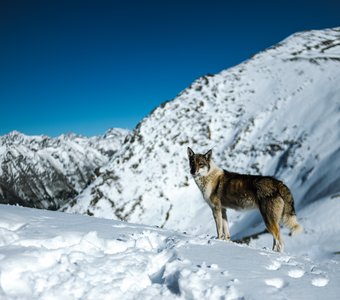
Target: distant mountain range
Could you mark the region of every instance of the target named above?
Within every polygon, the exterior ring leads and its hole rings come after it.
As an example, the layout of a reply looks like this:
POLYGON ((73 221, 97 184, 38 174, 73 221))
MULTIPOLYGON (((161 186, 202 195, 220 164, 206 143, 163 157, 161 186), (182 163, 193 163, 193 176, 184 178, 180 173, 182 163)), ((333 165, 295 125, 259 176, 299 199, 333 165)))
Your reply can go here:
POLYGON ((0 203, 18 204, 31 207, 53 209, 57 209, 76 196, 95 179, 97 169, 107 163, 119 149, 127 133, 126 130, 112 129, 102 136, 88 138, 73 134, 62 135, 56 138, 52 138, 45 136, 27 136, 19 132, 14 131, 0 138, 0 203))
MULTIPOLYGON (((20 203, 15 197, 26 201, 22 204, 40 207, 58 207, 64 202, 63 211, 124 220, 197 233, 215 233, 211 212, 202 198, 189 173, 187 157, 187 146, 191 147, 195 152, 204 152, 212 148, 215 162, 228 170, 245 173, 273 175, 286 182, 291 188, 296 199, 297 209, 340 191, 340 28, 296 33, 278 44, 254 56, 241 64, 215 75, 207 75, 199 78, 173 100, 160 105, 130 133, 118 131, 109 138, 87 138, 65 136, 51 140, 46 137, 22 137, 16 132, 2 138, 0 153, 2 171, 0 178, 2 197, 20 203), (96 144, 107 145, 114 141, 116 146, 105 151, 96 144), (13 150, 8 145, 5 152, 3 140, 12 140, 13 150), (42 146, 51 143, 55 146, 42 146), (38 163, 31 163, 37 158, 38 163)), ((241 214, 233 211, 228 214, 234 236, 259 232, 262 223, 259 216, 252 212, 241 214)))

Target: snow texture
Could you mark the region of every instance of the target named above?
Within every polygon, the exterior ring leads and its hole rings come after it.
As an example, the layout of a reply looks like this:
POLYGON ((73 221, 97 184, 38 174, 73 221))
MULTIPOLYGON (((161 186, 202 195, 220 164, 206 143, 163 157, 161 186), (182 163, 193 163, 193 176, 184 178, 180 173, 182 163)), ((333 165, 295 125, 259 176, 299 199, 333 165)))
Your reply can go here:
POLYGON ((320 238, 328 250, 339 250, 340 222, 340 202, 338 197, 313 204, 313 209, 323 212, 318 218, 318 222, 313 224, 313 217, 307 209, 302 211, 302 215, 306 221, 306 233, 302 233, 290 246, 291 253, 279 254, 266 249, 213 239, 206 235, 194 236, 152 227, 78 215, 11 206, 0 205, 0 299, 7 299, 194 299, 338 299, 340 291, 340 262, 339 251, 333 254, 315 250, 311 244, 320 246, 320 238), (329 218, 336 219, 332 227, 332 236, 328 232, 330 225, 326 225, 329 218), (305 254, 300 256, 301 248, 305 254))

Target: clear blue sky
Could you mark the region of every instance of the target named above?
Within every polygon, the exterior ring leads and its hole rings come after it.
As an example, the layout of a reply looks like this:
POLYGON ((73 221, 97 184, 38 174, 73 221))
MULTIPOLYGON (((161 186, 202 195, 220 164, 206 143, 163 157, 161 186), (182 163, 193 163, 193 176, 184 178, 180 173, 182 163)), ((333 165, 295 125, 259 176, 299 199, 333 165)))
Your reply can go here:
POLYGON ((0 135, 16 130, 29 134, 45 134, 53 136, 68 132, 90 135, 102 134, 110 127, 132 128, 154 108, 164 101, 172 99, 198 77, 208 73, 215 73, 244 61, 257 52, 275 44, 296 31, 340 26, 340 1, 226 1, 205 0, 201 1, 160 1, 42 0, 0 0, 0 135))

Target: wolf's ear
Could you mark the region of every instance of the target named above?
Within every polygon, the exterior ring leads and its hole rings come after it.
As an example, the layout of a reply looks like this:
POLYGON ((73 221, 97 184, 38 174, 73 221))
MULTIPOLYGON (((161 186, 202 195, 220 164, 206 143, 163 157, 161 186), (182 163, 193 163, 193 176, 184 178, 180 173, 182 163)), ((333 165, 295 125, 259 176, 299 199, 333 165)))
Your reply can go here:
POLYGON ((193 156, 195 154, 191 148, 189 146, 187 149, 188 156, 189 158, 193 156))
POLYGON ((204 157, 209 161, 211 160, 212 154, 212 149, 210 149, 205 155, 204 153, 204 157))

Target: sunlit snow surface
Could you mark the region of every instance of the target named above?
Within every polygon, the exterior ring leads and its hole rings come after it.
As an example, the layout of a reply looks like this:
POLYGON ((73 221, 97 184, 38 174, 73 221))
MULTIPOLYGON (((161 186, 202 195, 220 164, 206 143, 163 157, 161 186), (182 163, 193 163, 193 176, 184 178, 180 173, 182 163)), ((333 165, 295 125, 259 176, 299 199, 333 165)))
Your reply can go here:
POLYGON ((0 299, 7 299, 321 299, 338 299, 340 292, 340 197, 326 199, 302 210, 301 214, 305 227, 305 232, 293 238, 284 235, 287 253, 279 254, 259 245, 261 240, 250 246, 216 240, 206 235, 194 236, 147 226, 91 217, 11 206, 0 205, 0 299))

